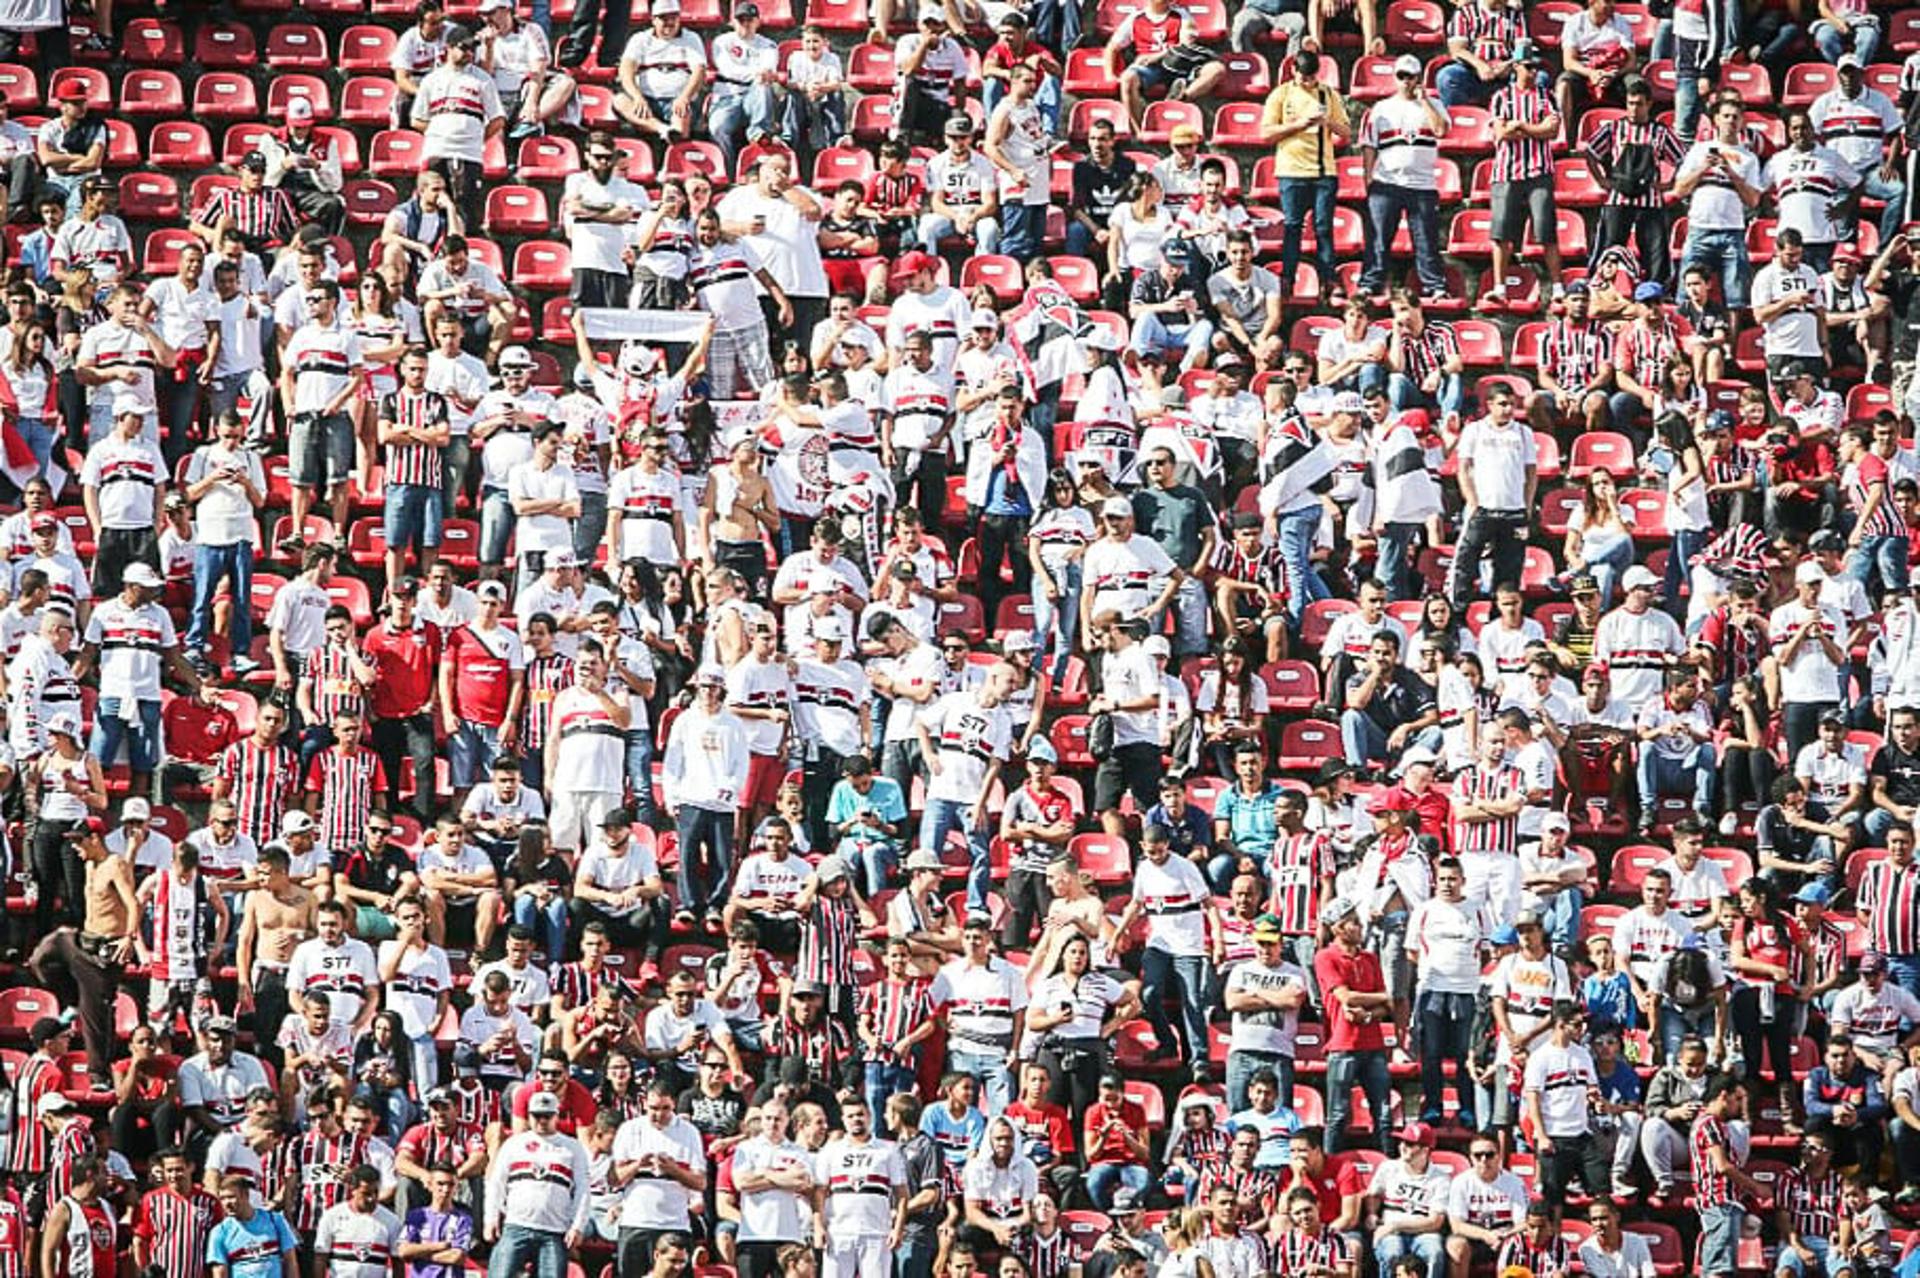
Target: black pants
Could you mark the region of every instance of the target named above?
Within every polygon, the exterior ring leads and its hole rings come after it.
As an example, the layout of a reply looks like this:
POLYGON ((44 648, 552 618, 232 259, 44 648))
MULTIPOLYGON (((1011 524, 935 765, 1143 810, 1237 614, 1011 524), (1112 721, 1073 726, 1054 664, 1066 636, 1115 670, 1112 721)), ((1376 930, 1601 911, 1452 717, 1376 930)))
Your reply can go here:
POLYGON ((78 927, 83 919, 84 902, 85 864, 65 838, 69 831, 77 827, 77 821, 41 819, 36 824, 32 845, 32 867, 39 894, 35 915, 36 936, 49 936, 60 925, 78 927), (56 910, 56 897, 60 908, 56 910))
POLYGON ((1631 238, 1644 269, 1643 277, 1649 281, 1668 284, 1671 267, 1669 253, 1670 217, 1665 207, 1639 208, 1609 204, 1601 209, 1597 235, 1591 247, 1590 261, 1596 261, 1610 247, 1627 244, 1631 238))
POLYGON ((794 1240, 781 1241, 739 1242, 736 1260, 736 1272, 739 1278, 781 1278, 784 1272, 777 1259, 777 1252, 794 1240))
POLYGON ((443 157, 437 157, 428 161, 426 167, 441 174, 446 180, 449 192, 461 212, 464 225, 471 228, 481 226, 481 196, 485 183, 482 163, 443 157))
POLYGON ((161 1145, 152 1112, 129 1102, 114 1107, 110 1115, 110 1130, 113 1149, 133 1161, 146 1161, 161 1145))
POLYGON ((1817 738, 1819 717, 1826 711, 1837 707, 1837 702, 1826 701, 1811 703, 1787 701, 1782 706, 1783 731, 1790 760, 1797 760, 1801 750, 1817 738))
POLYGON ((158 571, 160 566, 157 534, 151 526, 131 529, 104 528, 99 532, 92 589, 97 600, 120 594, 123 587, 123 575, 126 568, 135 562, 142 562, 158 571))
POLYGON ((654 1249, 659 1239, 671 1231, 633 1228, 622 1226, 617 1235, 614 1270, 615 1278, 642 1278, 652 1270, 654 1249))
MULTIPOLYGON (((594 49, 595 37, 599 35, 603 66, 607 56, 617 59, 626 46, 629 34, 630 6, 620 0, 577 0, 569 29, 559 51, 559 63, 569 69, 582 67, 594 49)), ((628 1278, 624 1269, 619 1278, 628 1278)))
POLYGON ((765 600, 767 572, 765 547, 759 540, 749 542, 718 541, 715 550, 716 563, 737 572, 745 581, 747 596, 757 600, 765 600))
POLYGON ((1579 1175, 1588 1196, 1607 1193, 1611 1186, 1609 1160, 1606 1150, 1592 1134, 1588 1133, 1577 1137, 1553 1137, 1553 1151, 1542 1160, 1541 1183, 1546 1201, 1557 1207, 1564 1202, 1567 1188, 1574 1175, 1579 1175))
MULTIPOLYGON (((802 789, 812 847, 817 852, 825 854, 833 851, 837 842, 825 816, 833 789, 840 779, 845 756, 820 745, 803 764, 802 789)), ((863 890, 868 886, 862 881, 863 890)))
POLYGON ((1478 594, 1479 567, 1482 559, 1491 554, 1494 584, 1518 586, 1525 563, 1525 544, 1522 538, 1528 516, 1526 511, 1496 511, 1481 509, 1475 511, 1459 539, 1450 576, 1449 592, 1456 608, 1463 611, 1478 594))
POLYGON ((1098 1099, 1098 1083, 1107 1059, 1105 1045, 1097 1039, 1061 1039, 1050 1036, 1043 1040, 1037 1058, 1050 1077, 1049 1101, 1069 1110, 1076 1131, 1083 1127, 1085 1114, 1098 1099))
POLYGON ((1052 893, 1048 887, 1044 871, 1013 869, 1009 873, 1003 894, 1008 908, 1001 941, 1002 950, 1027 949, 1034 926, 1045 919, 1052 901, 1052 893))
POLYGON ((376 718, 372 724, 373 746, 387 777, 389 789, 389 811, 400 812, 401 768, 402 760, 410 760, 414 779, 413 809, 423 825, 431 824, 434 814, 435 792, 435 743, 431 713, 424 710, 402 718, 376 718))
POLYGON ((896 458, 891 477, 894 484, 896 506, 908 505, 908 493, 911 488, 915 494, 914 501, 921 513, 924 527, 933 533, 939 531, 946 500, 946 484, 949 462, 945 449, 902 450, 896 458), (908 451, 918 459, 910 469, 904 464, 908 451))
POLYGON ((103 945, 82 944, 80 933, 70 928, 62 928, 47 935, 34 950, 28 963, 38 983, 65 999, 70 993, 75 995, 87 1057, 87 1070, 97 1082, 107 1083, 111 1077, 110 1066, 116 1041, 113 1022, 115 998, 124 969, 122 964, 106 957, 101 951, 103 945))
POLYGON ((606 928, 610 942, 617 946, 639 948, 645 957, 657 961, 670 933, 671 921, 671 904, 664 893, 647 901, 631 913, 615 914, 594 903, 574 898, 569 909, 578 917, 579 925, 569 928, 575 947, 582 928, 586 922, 598 921, 606 928))
POLYGON ((1770 789, 1776 772, 1772 754, 1763 750, 1751 750, 1738 747, 1726 747, 1723 751, 1720 763, 1722 802, 1726 811, 1737 811, 1741 805, 1750 800, 1763 806, 1770 801, 1770 789))
POLYGON ((304 218, 320 223, 330 235, 342 234, 345 220, 345 202, 339 194, 324 191, 309 180, 290 176, 281 185, 304 218))
POLYGON ((1760 990, 1756 986, 1742 985, 1735 988, 1730 1005, 1731 1020, 1741 1046, 1746 1077, 1755 1084, 1760 1079, 1763 1048, 1768 1058, 1768 1076, 1778 1086, 1785 1087, 1794 1082, 1790 1064, 1794 1021, 1791 998, 1775 998, 1775 1014, 1768 1020, 1763 1018, 1760 990))
POLYGON ((1011 594, 1029 594, 1031 590, 1031 562, 1027 552, 1028 516, 982 514, 979 520, 978 535, 980 562, 978 586, 988 627, 993 627, 999 602, 1009 593, 1002 581, 1000 566, 1003 559, 1010 564, 1013 582, 1011 594))
POLYGON ((253 974, 254 1006, 252 1021, 256 1054, 280 1067, 284 1056, 277 1044, 278 1033, 291 1007, 286 985, 286 969, 257 966, 253 974))

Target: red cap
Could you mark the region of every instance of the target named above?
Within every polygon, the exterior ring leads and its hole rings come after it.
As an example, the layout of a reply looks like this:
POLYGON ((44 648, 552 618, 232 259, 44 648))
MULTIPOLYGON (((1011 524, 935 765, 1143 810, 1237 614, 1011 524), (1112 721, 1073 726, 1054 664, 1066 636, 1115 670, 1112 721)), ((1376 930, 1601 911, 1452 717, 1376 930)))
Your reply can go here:
POLYGON ((1847 261, 1858 265, 1862 259, 1857 249, 1851 244, 1843 244, 1836 247, 1831 254, 1830 261, 1847 261))
POLYGON ((1397 423, 1404 425, 1417 433, 1424 433, 1432 428, 1432 416, 1428 410, 1415 408, 1403 411, 1396 418, 1397 423))
POLYGON ((79 80, 75 79, 63 84, 55 97, 57 101, 73 101, 84 102, 89 99, 89 92, 85 84, 79 80))
POLYGON ((54 529, 59 526, 59 521, 52 513, 42 512, 33 516, 30 522, 30 530, 35 532, 54 529))
POLYGON ((940 260, 922 250, 913 250, 903 255, 896 263, 893 273, 896 277, 909 276, 924 270, 937 270, 940 260))
POLYGON ((1404 1126, 1394 1133, 1395 1139, 1400 1142, 1425 1146, 1430 1148, 1434 1146, 1436 1139, 1433 1128, 1424 1122, 1414 1122, 1404 1126))
POLYGON ((1401 812, 1411 812, 1417 809, 1415 798, 1402 787, 1396 785, 1381 791, 1373 799, 1369 805, 1370 813, 1401 812))

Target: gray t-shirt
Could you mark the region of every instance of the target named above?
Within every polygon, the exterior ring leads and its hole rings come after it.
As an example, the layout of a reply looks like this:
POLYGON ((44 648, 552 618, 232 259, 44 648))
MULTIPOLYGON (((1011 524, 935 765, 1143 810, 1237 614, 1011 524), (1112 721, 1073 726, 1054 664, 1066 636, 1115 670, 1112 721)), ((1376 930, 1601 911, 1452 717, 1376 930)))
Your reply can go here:
POLYGON ((1208 281, 1208 297, 1216 309, 1235 318, 1250 331, 1257 331, 1265 322, 1268 296, 1280 294, 1281 290, 1277 277, 1265 267, 1255 266, 1247 281, 1236 280, 1229 271, 1224 269, 1213 274, 1208 281))

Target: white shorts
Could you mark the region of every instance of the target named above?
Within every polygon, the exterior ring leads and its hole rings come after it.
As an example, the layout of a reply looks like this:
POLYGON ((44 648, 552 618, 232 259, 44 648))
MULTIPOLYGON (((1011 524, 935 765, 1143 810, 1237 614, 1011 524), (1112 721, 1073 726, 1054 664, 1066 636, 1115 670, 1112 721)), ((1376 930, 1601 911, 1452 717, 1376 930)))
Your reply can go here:
POLYGON ((884 1236, 843 1240, 831 1238, 823 1255, 822 1278, 890 1278, 893 1257, 884 1236))
POLYGON ((605 816, 620 806, 623 796, 616 792, 569 790, 555 789, 548 823, 553 849, 578 853, 590 843, 605 816))

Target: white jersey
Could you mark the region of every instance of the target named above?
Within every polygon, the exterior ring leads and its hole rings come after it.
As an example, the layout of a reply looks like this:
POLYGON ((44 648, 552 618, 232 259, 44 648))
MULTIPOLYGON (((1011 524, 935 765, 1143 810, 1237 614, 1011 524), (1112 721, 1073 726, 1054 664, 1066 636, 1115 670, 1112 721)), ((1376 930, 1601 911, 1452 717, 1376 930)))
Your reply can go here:
MULTIPOLYGON (((620 1126, 614 1140, 613 1159, 617 1163, 640 1162, 653 1154, 688 1171, 703 1172, 707 1166, 701 1134, 687 1118, 675 1114, 663 1129, 645 1115, 629 1119, 620 1126)), ((699 1194, 666 1175, 651 1175, 643 1167, 628 1183, 621 1200, 620 1227, 625 1228, 684 1231, 690 1228, 690 1209, 699 1194)))
POLYGON ((427 73, 420 81, 420 91, 412 103, 412 124, 424 132, 423 157, 427 159, 454 159, 478 164, 482 162, 487 126, 506 115, 495 79, 471 64, 461 67, 444 64, 427 73))
POLYGON ((552 702, 550 723, 558 754, 554 770, 556 788, 575 792, 622 793, 625 787, 625 732, 613 719, 600 698, 577 684, 557 692, 552 702))
MULTIPOLYGON (((423 949, 410 947, 402 954, 394 977, 384 982, 386 1007, 398 1013, 408 1036, 416 1040, 434 1035, 438 1022, 440 996, 452 988, 452 977, 446 952, 440 946, 429 944, 423 949)), ((402 943, 396 940, 382 941, 379 956, 383 963, 389 954, 402 943)))
POLYGON ((291 956, 285 986, 291 995, 325 994, 329 1001, 329 1019, 336 1023, 353 1025, 369 992, 380 984, 374 953, 361 939, 347 937, 338 946, 330 946, 318 936, 299 943, 291 956))
POLYGON ((320 1218, 314 1242, 315 1254, 325 1261, 327 1278, 387 1278, 400 1236, 400 1222, 393 1212, 377 1204, 371 1212, 358 1212, 348 1202, 342 1201, 327 1209, 320 1218))
POLYGON ((562 1134, 547 1136, 529 1130, 507 1138, 495 1153, 486 1180, 485 1224, 494 1230, 507 1224, 547 1233, 585 1235, 590 1218, 589 1161, 584 1147, 575 1138, 562 1134))
POLYGON ((844 1137, 828 1142, 816 1157, 815 1180, 827 1190, 826 1222, 829 1237, 837 1241, 886 1237, 891 1230, 894 1200, 905 1192, 907 1184, 904 1163, 893 1142, 875 1139, 860 1142, 844 1137))

